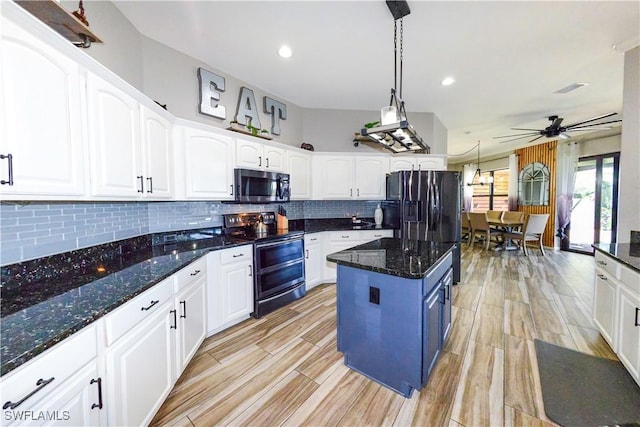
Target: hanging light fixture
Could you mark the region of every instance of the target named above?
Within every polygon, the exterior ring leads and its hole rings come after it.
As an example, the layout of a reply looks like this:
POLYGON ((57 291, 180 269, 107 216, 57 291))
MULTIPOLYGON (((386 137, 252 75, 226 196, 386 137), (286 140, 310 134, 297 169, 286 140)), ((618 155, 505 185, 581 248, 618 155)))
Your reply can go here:
POLYGON ((409 14, 410 10, 407 2, 387 0, 387 5, 394 19, 394 86, 391 90, 391 98, 388 106, 381 109, 381 118, 379 126, 361 129, 361 135, 369 138, 395 153, 408 152, 430 153, 430 148, 417 133, 413 127, 408 122, 404 102, 402 98, 403 44, 403 17, 409 14), (398 24, 398 19, 400 23, 399 76, 399 92, 397 91, 398 75, 398 24))
POLYGON ((480 167, 480 142, 479 140, 476 146, 477 148, 477 168, 470 182, 467 183, 468 186, 481 185, 488 185, 493 183, 493 176, 489 176, 486 180, 482 173, 480 167), (478 177, 477 183, 476 181, 476 177, 478 177))

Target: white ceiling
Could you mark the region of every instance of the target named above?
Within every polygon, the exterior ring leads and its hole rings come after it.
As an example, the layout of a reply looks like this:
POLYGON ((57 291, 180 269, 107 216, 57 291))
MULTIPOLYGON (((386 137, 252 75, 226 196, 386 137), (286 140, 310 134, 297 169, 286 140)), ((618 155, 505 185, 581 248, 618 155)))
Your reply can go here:
MULTIPOLYGON (((482 156, 507 151, 526 144, 528 139, 499 145, 492 137, 515 133, 511 127, 542 129, 548 125, 547 115, 562 116, 566 125, 611 112, 621 113, 624 55, 611 46, 634 47, 640 38, 640 1, 497 1, 409 1, 411 14, 404 18, 404 98, 411 123, 411 112, 434 112, 448 129, 449 155, 463 153, 481 140, 482 156), (589 82, 587 86, 562 95, 552 93, 575 82, 589 82), (441 86, 440 81, 451 74, 458 82, 448 87, 441 86)), ((390 89, 393 85, 393 19, 385 3, 380 1, 114 1, 117 7, 142 34, 180 51, 267 92, 305 108, 376 110, 388 104, 390 89), (294 51, 290 59, 279 58, 277 51, 281 44, 289 44, 294 51)), ((475 156, 475 151, 460 160, 475 156)))

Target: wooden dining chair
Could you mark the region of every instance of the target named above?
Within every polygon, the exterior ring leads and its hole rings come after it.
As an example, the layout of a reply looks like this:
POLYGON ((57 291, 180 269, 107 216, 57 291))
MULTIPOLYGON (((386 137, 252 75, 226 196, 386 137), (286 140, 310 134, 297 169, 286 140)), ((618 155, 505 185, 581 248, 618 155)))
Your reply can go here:
POLYGON ((501 211, 491 210, 486 211, 486 212, 488 220, 494 220, 498 221, 502 220, 503 214, 505 212, 501 211))
POLYGON ((472 231, 470 222, 468 212, 462 212, 461 215, 461 239, 464 240, 466 239, 469 247, 471 244, 471 231, 472 231))
POLYGON ((503 232, 490 227, 486 212, 478 213, 480 212, 470 212, 469 216, 471 228, 470 244, 474 243, 476 238, 483 234, 485 238, 485 249, 488 249, 492 238, 497 242, 497 238, 503 235, 503 232))
MULTIPOLYGON (((524 212, 514 211, 505 211, 503 214, 502 219, 505 221, 518 221, 522 223, 524 222, 524 216, 525 216, 524 212)), ((522 229, 519 227, 515 227, 511 230, 514 231, 519 231, 522 229)))
POLYGON ((536 241, 543 256, 545 256, 544 249, 542 243, 543 234, 550 214, 530 214, 526 216, 523 227, 523 231, 519 232, 515 231, 504 233, 504 240, 509 239, 521 242, 525 256, 528 256, 527 243, 529 241, 536 241))

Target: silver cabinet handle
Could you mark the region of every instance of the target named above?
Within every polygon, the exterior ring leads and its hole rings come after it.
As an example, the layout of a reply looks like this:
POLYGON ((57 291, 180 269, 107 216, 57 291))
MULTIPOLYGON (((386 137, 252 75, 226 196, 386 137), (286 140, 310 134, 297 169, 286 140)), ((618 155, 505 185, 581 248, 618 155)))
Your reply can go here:
POLYGON ((90 384, 92 384, 97 383, 98 389, 98 402, 96 405, 95 403, 91 405, 91 409, 96 409, 94 408, 102 409, 103 405, 102 392, 101 379, 100 377, 96 379, 91 379, 90 384))
POLYGON ((251 277, 252 277, 252 265, 248 265, 248 272, 249 270, 248 276, 251 277))
POLYGON ((360 196, 359 189, 358 187, 357 192, 357 197, 359 197, 360 196))
POLYGON ((230 195, 233 195, 233 185, 230 185, 231 189, 230 195))
POLYGON ((7 159, 8 161, 8 181, 6 180, 0 180, 0 185, 8 185, 13 186, 13 167, 12 154, 6 154, 8 155, 0 154, 0 159, 7 159))
POLYGON ((148 188, 147 193, 153 193, 152 178, 153 177, 147 177, 146 179, 148 183, 148 188))
POLYGON ((195 276, 201 272, 201 270, 197 270, 197 269, 192 273, 190 273, 190 276, 195 276))
POLYGON ((269 168, 269 158, 266 158, 266 167, 269 168))
POLYGON ((145 307, 141 307, 141 311, 147 311, 151 309, 154 306, 159 303, 159 300, 152 300, 149 306, 145 307))
POLYGON ((245 255, 243 253, 239 253, 241 254, 232 255, 233 258, 241 257, 245 255))
POLYGON ((177 329, 177 310, 170 310, 170 314, 173 314, 173 322, 174 322, 173 326, 170 326, 170 329, 177 329))
POLYGON ((309 259, 309 250, 305 250, 306 254, 305 258, 308 259, 309 259))
POLYGON ((5 402, 2 409, 9 409, 13 410, 19 406, 46 386, 52 382, 56 378, 52 377, 47 380, 39 379, 36 383, 37 388, 36 388, 16 403, 9 401, 5 402))
POLYGON ((182 306, 182 315, 181 313, 180 318, 186 318, 186 300, 182 301, 180 301, 180 305, 182 306))
POLYGON ((606 262, 599 260, 596 262, 601 265, 606 266, 607 264, 606 262))
POLYGON ((144 178, 142 175, 135 177, 140 180, 140 188, 136 191, 139 193, 144 193, 144 178))
POLYGON ((262 158, 261 156, 257 157, 259 158, 259 162, 258 166, 262 166, 262 158))
POLYGON ((346 239, 344 238, 348 238, 351 237, 347 235, 347 236, 342 235, 341 238, 346 239))
POLYGON ((607 277, 601 274, 598 274, 598 276, 601 280, 606 281, 608 280, 607 277))
POLYGON ((353 192, 351 188, 350 191, 350 196, 353 196, 353 192))

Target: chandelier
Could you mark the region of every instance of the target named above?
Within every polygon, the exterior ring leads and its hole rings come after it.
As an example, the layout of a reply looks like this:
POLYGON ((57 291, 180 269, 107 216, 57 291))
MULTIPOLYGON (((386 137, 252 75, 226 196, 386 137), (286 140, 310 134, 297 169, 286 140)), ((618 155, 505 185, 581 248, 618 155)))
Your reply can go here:
POLYGON ((489 177, 485 179, 481 172, 480 165, 480 142, 479 140, 476 146, 477 148, 477 168, 470 182, 467 183, 468 186, 481 185, 488 185, 493 183, 493 176, 489 176, 489 177), (477 183, 476 181, 476 177, 478 177, 477 183))

